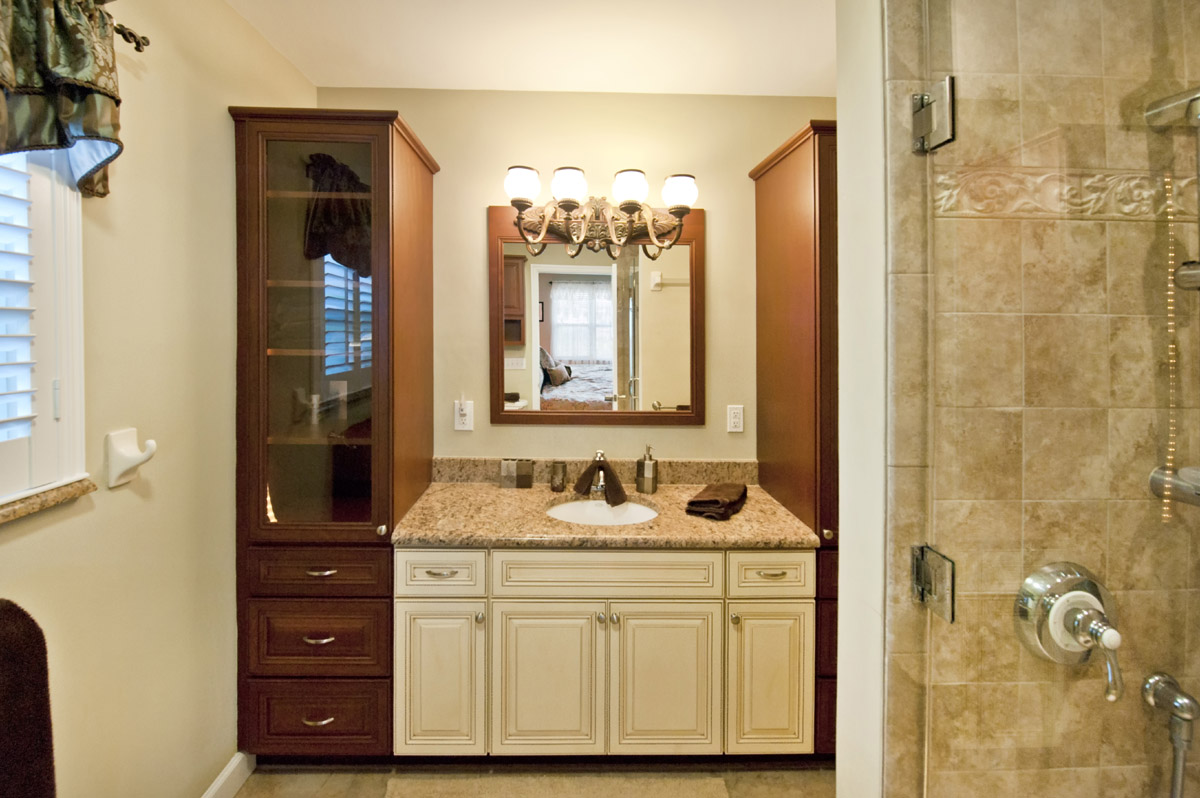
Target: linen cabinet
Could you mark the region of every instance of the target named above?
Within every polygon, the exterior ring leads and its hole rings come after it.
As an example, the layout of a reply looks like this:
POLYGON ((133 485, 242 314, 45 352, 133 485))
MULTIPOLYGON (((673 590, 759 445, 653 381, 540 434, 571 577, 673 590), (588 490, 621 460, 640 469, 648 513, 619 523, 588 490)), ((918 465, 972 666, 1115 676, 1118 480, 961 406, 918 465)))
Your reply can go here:
POLYGON ((432 457, 432 179, 439 166, 396 112, 231 107, 236 136, 238 250, 237 548, 239 748, 250 753, 269 755, 387 755, 392 749, 392 561, 389 531, 430 482, 432 457))

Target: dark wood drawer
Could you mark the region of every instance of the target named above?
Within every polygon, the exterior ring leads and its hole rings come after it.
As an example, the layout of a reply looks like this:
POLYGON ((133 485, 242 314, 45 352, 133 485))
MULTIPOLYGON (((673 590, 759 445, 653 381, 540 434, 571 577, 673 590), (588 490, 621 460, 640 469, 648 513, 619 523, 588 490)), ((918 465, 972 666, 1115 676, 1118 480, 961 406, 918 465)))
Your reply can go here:
POLYGON ((331 600, 257 599, 248 601, 246 638, 249 649, 249 674, 253 676, 388 676, 391 672, 391 602, 386 600, 335 599, 331 600))
POLYGON ((258 680, 250 679, 243 683, 239 746, 248 753, 273 755, 390 755, 392 715, 390 680, 258 680))
POLYGON ((247 552, 244 566, 249 596, 386 597, 391 595, 392 549, 364 549, 321 547, 252 547, 247 552))

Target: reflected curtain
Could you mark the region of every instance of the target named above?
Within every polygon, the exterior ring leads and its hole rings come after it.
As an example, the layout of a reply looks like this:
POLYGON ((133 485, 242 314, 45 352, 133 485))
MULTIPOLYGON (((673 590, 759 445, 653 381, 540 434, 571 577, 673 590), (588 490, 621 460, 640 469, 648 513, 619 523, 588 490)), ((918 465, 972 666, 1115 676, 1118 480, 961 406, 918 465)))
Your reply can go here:
POLYGON ((0 152, 66 148, 72 174, 81 193, 87 196, 105 196, 109 193, 107 166, 120 153, 117 73, 113 45, 115 23, 103 6, 112 0, 0 0, 0 81, 6 101, 0 106, 0 118, 5 130, 0 152))
POLYGON ((613 318, 612 285, 610 280, 585 281, 555 280, 550 287, 552 351, 556 359, 579 363, 611 363, 613 356, 613 318))

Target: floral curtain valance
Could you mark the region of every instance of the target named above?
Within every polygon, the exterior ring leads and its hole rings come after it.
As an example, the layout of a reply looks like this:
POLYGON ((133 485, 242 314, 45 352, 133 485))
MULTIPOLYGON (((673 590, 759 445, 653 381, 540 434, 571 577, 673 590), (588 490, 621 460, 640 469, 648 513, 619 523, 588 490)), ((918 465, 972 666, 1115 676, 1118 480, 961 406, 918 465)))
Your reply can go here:
POLYGON ((84 196, 104 196, 109 193, 107 166, 122 150, 119 134, 119 99, 114 51, 114 21, 102 6, 112 0, 0 0, 0 83, 6 101, 0 105, 0 122, 5 132, 0 144, 0 152, 46 149, 66 149, 73 175, 84 196))

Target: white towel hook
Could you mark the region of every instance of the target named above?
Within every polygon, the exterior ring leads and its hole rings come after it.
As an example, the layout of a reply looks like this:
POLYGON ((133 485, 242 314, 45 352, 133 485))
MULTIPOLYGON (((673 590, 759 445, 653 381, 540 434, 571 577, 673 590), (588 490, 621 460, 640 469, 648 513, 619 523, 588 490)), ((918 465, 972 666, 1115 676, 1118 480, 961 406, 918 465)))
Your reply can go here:
POLYGON ((105 438, 108 475, 108 487, 113 488, 131 481, 137 473, 138 468, 155 454, 157 447, 155 440, 147 439, 145 450, 140 450, 136 428, 126 428, 108 433, 105 438))

